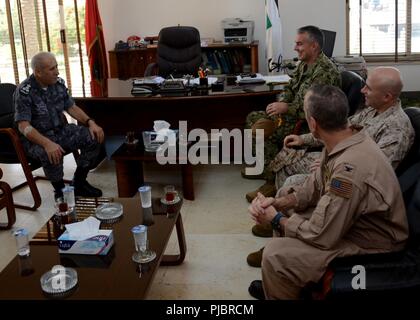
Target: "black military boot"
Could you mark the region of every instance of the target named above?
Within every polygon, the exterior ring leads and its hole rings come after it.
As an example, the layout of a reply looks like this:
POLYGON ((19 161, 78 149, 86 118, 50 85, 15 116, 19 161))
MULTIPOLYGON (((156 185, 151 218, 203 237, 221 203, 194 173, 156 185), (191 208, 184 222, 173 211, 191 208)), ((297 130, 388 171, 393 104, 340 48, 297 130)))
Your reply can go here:
POLYGON ((52 186, 53 184, 54 192, 54 198, 57 203, 57 200, 63 197, 63 194, 62 190, 65 186, 64 182, 65 181, 61 180, 57 182, 51 182, 52 186))
POLYGON ((96 188, 89 184, 86 180, 87 175, 89 170, 86 168, 77 167, 72 183, 73 187, 74 185, 74 190, 75 196, 88 197, 100 197, 102 196, 102 192, 100 189, 96 188))
POLYGON ((249 292, 251 296, 259 300, 265 300, 265 297, 261 280, 255 280, 253 281, 252 281, 248 289, 249 292))

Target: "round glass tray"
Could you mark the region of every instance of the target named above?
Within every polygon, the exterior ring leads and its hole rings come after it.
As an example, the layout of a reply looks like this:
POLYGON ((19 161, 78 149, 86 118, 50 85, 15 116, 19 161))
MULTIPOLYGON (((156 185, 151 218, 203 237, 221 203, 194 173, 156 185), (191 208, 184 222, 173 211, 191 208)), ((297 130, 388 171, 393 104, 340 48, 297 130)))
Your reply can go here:
POLYGON ((176 195, 174 199, 175 200, 169 201, 167 201, 164 197, 160 199, 161 203, 167 205, 172 205, 178 203, 181 199, 179 195, 176 195))
POLYGON ((135 252, 132 256, 132 260, 137 263, 147 263, 153 261, 156 257, 156 253, 153 251, 149 250, 147 256, 144 257, 143 258, 139 252, 135 252))
POLYGON ((78 281, 77 273, 75 269, 61 266, 55 270, 53 269, 47 272, 42 275, 40 281, 42 290, 47 294, 53 295, 57 295, 65 293, 71 290, 77 285, 78 281))
POLYGON ((104 221, 112 221, 116 220, 122 216, 123 212, 123 206, 119 203, 113 202, 109 202, 111 203, 105 203, 98 206, 95 211, 95 215, 99 220, 104 221))

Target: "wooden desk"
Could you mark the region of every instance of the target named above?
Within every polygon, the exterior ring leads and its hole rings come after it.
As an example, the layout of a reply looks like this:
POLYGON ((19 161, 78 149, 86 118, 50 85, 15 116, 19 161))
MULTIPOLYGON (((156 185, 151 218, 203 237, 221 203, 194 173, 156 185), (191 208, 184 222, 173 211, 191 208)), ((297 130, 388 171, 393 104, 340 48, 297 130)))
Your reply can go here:
MULTIPOLYGON (((114 233, 114 246, 106 256, 67 255, 59 254, 55 239, 49 239, 41 231, 30 245, 31 253, 28 260, 16 256, 0 274, 0 300, 21 299, 45 299, 40 283, 41 276, 55 265, 60 264, 69 267, 75 268, 78 274, 78 284, 72 295, 66 299, 143 299, 147 294, 157 270, 160 265, 176 265, 182 263, 185 257, 186 247, 184 231, 180 211, 182 201, 170 216, 164 213, 158 198, 154 200, 153 224, 148 229, 148 236, 150 243, 150 248, 156 252, 157 256, 155 260, 142 266, 140 275, 139 265, 132 261, 131 257, 134 252, 134 240, 130 230, 133 226, 143 223, 143 210, 140 205, 140 199, 115 198, 115 201, 123 204, 124 212, 122 219, 111 226, 114 233), (174 227, 176 227, 180 252, 178 255, 163 255, 174 227)), ((90 205, 85 202, 77 205, 84 207, 90 205)), ((109 228, 110 224, 104 227, 109 228)))
POLYGON ((226 129, 230 130, 237 128, 244 129, 245 120, 248 113, 255 110, 264 110, 269 103, 276 101, 276 95, 282 92, 283 86, 252 85, 242 86, 225 86, 225 92, 213 92, 209 91, 208 95, 166 96, 140 97, 131 95, 132 81, 128 80, 108 79, 109 93, 107 97, 74 97, 76 104, 80 107, 104 129, 106 135, 124 135, 129 131, 149 130, 153 128, 153 120, 165 120, 172 124, 172 128, 177 128, 180 120, 187 121, 188 129, 201 128, 208 132, 212 129, 226 129))

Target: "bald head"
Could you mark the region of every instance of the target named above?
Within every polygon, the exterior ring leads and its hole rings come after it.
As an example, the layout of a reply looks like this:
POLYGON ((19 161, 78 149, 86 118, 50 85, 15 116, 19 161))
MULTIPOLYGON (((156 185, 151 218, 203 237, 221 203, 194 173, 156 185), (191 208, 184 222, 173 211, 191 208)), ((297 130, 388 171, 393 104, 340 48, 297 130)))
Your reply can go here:
POLYGON ((391 67, 377 67, 370 72, 368 77, 377 87, 380 90, 384 93, 390 93, 394 98, 398 98, 402 90, 403 86, 402 78, 400 72, 397 68, 391 67))

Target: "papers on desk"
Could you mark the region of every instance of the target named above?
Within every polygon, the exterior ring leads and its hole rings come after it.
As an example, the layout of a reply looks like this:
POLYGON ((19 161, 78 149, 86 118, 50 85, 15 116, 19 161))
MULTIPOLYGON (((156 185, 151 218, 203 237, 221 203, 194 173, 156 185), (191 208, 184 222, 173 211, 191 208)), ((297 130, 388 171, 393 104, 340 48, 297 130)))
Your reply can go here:
POLYGON ((263 77, 260 73, 256 73, 249 76, 240 76, 242 75, 237 76, 237 83, 240 84, 258 84, 265 83, 265 79, 263 77))
POLYGON ((133 79, 133 84, 134 86, 149 85, 159 85, 164 82, 165 79, 159 76, 150 76, 152 77, 148 77, 133 79))
MULTIPOLYGON (((210 86, 214 83, 216 83, 218 78, 217 77, 213 77, 209 76, 208 79, 208 85, 210 86)), ((199 85, 200 83, 200 78, 197 77, 197 78, 190 79, 190 85, 199 85)), ((188 80, 184 79, 184 85, 187 85, 187 81, 188 80)))
POLYGON ((268 83, 284 84, 289 82, 290 80, 290 79, 289 75, 285 74, 279 74, 281 75, 265 76, 263 77, 267 84, 268 83))

